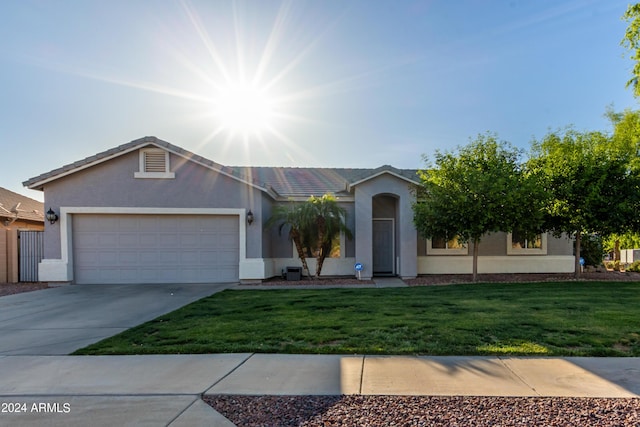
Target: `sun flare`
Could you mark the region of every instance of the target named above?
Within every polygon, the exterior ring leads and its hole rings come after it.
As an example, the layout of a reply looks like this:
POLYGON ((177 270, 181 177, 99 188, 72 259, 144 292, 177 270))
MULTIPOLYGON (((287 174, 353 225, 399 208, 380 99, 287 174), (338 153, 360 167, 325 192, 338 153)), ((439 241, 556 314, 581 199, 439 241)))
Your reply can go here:
POLYGON ((218 124, 221 128, 233 134, 258 134, 265 130, 270 128, 273 124, 274 113, 274 102, 264 90, 249 84, 235 83, 237 84, 231 84, 221 90, 213 97, 214 111, 214 116, 219 123, 218 124))

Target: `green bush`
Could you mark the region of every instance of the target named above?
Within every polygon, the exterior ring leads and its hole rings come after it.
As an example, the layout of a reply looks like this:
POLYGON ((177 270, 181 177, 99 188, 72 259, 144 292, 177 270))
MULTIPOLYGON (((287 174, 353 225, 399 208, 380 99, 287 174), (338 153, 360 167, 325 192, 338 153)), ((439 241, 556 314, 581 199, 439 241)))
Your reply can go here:
POLYGON ((585 236, 581 242, 581 250, 580 252, 581 256, 585 261, 585 265, 590 265, 594 266, 601 265, 604 255, 602 240, 601 236, 593 235, 585 236))
POLYGON ((640 272, 640 260, 636 260, 638 261, 634 261, 631 265, 627 266, 627 271, 638 272, 640 272))

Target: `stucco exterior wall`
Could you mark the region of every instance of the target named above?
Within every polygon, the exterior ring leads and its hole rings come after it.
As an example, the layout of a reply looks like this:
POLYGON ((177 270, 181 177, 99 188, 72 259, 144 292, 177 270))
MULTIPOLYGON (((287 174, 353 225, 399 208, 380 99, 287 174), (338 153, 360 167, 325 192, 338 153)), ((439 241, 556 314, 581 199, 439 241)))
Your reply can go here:
MULTIPOLYGON (((269 243, 264 258, 267 259, 271 266, 271 273, 267 277, 280 275, 283 268, 290 266, 301 266, 301 262, 298 257, 294 247, 293 243, 289 237, 289 229, 284 227, 281 234, 278 230, 279 226, 277 224, 269 228, 265 227, 264 231, 265 241, 269 243)), ((350 202, 339 202, 338 205, 346 211, 346 224, 353 234, 353 239, 344 238, 340 258, 327 258, 323 265, 322 276, 335 275, 347 275, 353 272, 354 259, 355 253, 355 224, 354 203, 350 202)), ((276 204, 288 203, 284 202, 272 203, 266 200, 265 204, 271 215, 273 208, 276 204)), ((308 259, 307 262, 312 273, 315 271, 315 260, 308 259)), ((265 216, 265 223, 269 218, 271 216, 265 216)))
MULTIPOLYGON (((546 239, 546 253, 537 254, 533 253, 525 254, 509 254, 507 250, 507 233, 500 232, 489 234, 483 237, 479 245, 478 268, 479 273, 570 273, 574 270, 573 241, 565 236, 557 238, 548 232, 546 239)), ((418 255, 418 274, 472 274, 473 245, 469 244, 469 250, 467 254, 431 255, 426 255, 426 240, 419 238, 418 255)))
MULTIPOLYGON (((505 256, 509 255, 507 251, 507 233, 503 232, 486 234, 481 240, 479 247, 479 256, 505 256)), ((545 255, 554 256, 569 256, 573 255, 573 240, 566 236, 558 237, 554 237, 551 233, 547 233, 546 241, 547 247, 546 254, 537 255, 540 256, 545 255)), ((427 254, 427 241, 418 235, 418 241, 417 252, 418 256, 434 256, 427 254)), ((473 253, 473 244, 469 244, 468 256, 473 253)), ((535 255, 529 254, 524 256, 537 256, 535 255)), ((509 256, 521 256, 513 254, 509 256)), ((450 256, 460 256, 458 255, 447 255, 450 256)))
POLYGON ((356 241, 356 261, 363 264, 361 276, 364 280, 373 277, 372 267, 373 261, 372 244, 373 198, 378 195, 389 195, 397 198, 397 214, 396 218, 397 228, 396 242, 397 240, 396 257, 399 261, 396 273, 402 277, 408 278, 417 276, 417 260, 415 255, 417 250, 417 235, 413 223, 413 213, 412 206, 413 196, 408 182, 390 174, 384 174, 358 184, 355 189, 356 241))
MULTIPOLYGON (((171 171, 175 172, 175 179, 143 179, 134 177, 134 173, 139 171, 139 155, 137 150, 57 180, 45 185, 45 206, 51 207, 58 213, 61 207, 122 207, 131 208, 140 207, 163 208, 228 208, 251 209, 258 225, 262 218, 262 192, 258 189, 250 186, 195 163, 186 161, 181 157, 171 154, 170 159, 171 171)), ((44 255, 46 259, 57 259, 61 257, 60 221, 52 225, 46 223, 44 255)), ((262 231, 260 227, 247 227, 247 258, 262 258, 262 231)))

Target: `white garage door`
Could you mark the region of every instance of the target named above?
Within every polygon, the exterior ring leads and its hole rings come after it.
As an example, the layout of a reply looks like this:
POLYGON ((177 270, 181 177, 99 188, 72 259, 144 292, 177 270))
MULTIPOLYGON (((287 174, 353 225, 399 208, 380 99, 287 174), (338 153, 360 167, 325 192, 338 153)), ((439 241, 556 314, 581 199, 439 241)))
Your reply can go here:
POLYGON ((239 221, 237 216, 186 215, 73 215, 73 234, 72 238, 75 281, 80 284, 97 283, 111 284, 118 283, 210 283, 239 281, 239 221))

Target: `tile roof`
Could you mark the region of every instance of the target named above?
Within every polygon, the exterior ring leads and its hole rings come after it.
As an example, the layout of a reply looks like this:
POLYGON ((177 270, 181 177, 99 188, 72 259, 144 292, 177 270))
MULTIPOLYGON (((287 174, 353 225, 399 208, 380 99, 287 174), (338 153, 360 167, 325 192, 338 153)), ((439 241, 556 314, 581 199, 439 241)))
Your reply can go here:
POLYGON ((250 177, 274 189, 280 196, 296 198, 301 197, 318 196, 328 193, 332 193, 337 197, 350 195, 350 185, 359 182, 383 172, 392 172, 409 180, 418 182, 417 171, 413 170, 399 170, 389 166, 384 166, 376 169, 326 168, 269 167, 231 167, 240 174, 250 177))
POLYGON ((293 198, 332 193, 337 197, 350 195, 350 186, 382 173, 387 172, 400 176, 410 181, 419 182, 416 170, 401 170, 387 165, 372 169, 324 168, 268 167, 224 166, 155 137, 147 136, 130 142, 64 166, 25 181, 23 185, 30 188, 42 190, 45 183, 125 153, 150 145, 162 147, 181 156, 255 186, 276 197, 293 198))
POLYGON ((28 197, 24 196, 1 187, 0 188, 0 217, 5 218, 13 218, 36 221, 44 221, 44 204, 28 197))

